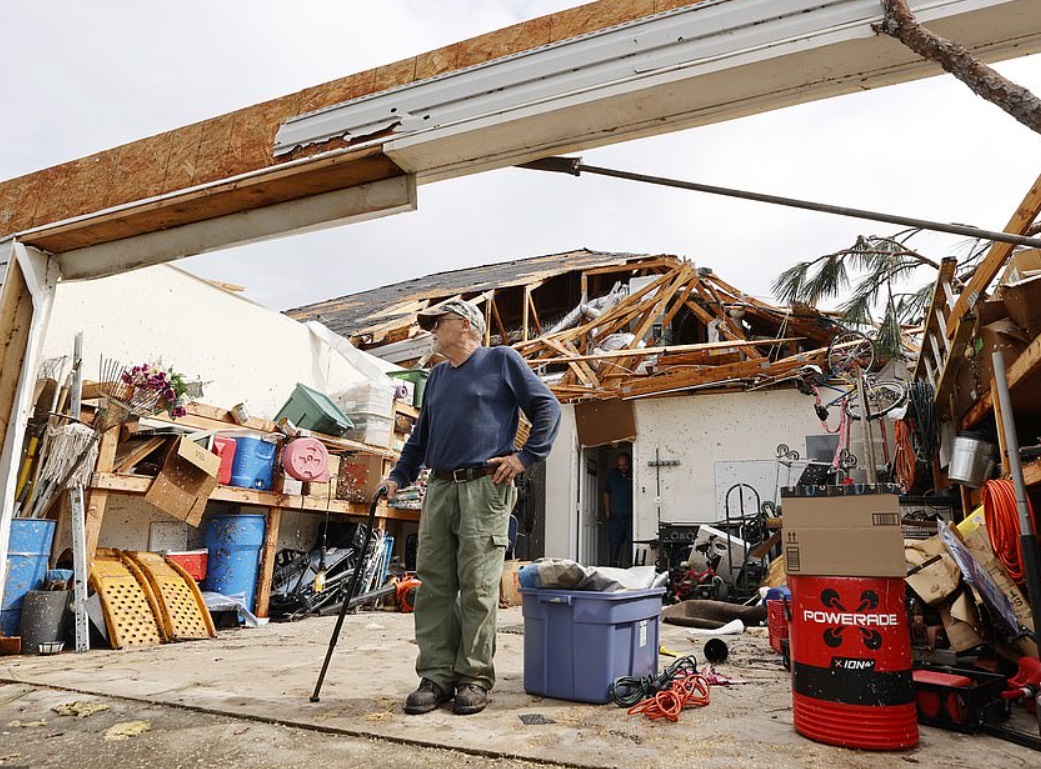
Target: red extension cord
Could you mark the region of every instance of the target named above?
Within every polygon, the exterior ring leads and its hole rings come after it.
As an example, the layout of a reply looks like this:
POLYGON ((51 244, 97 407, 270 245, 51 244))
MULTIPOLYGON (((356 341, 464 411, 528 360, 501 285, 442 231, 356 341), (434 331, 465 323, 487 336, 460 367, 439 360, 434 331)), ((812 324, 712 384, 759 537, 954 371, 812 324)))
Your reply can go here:
MULTIPOLYGON (((1013 482, 1009 480, 992 480, 985 483, 983 490, 983 503, 986 526, 991 545, 1011 578, 1018 585, 1022 586, 1024 578, 1018 510, 1013 482)), ((1035 533, 1038 529, 1038 521, 1028 498, 1027 503, 1035 533)))

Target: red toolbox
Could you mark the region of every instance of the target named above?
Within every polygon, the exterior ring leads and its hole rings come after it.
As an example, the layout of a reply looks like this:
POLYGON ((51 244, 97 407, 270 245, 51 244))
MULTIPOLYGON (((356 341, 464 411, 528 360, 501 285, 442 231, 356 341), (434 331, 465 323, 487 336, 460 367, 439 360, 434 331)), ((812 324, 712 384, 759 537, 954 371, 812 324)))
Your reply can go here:
POLYGON ((938 666, 924 666, 913 671, 913 682, 915 690, 919 723, 966 733, 976 733, 982 731, 984 726, 1000 723, 1008 718, 1008 705, 1001 695, 1006 687, 1006 676, 981 671, 938 666))

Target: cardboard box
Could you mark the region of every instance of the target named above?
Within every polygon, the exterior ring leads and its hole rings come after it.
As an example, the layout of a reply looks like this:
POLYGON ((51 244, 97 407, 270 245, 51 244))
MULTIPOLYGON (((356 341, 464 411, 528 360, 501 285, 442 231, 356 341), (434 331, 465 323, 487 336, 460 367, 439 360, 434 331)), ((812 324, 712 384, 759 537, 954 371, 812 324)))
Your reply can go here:
POLYGON ((783 504, 783 527, 782 538, 786 572, 792 575, 827 576, 904 577, 907 572, 897 490, 891 486, 851 486, 801 487, 782 490, 783 504))
MULTIPOLYGON (((1003 566, 991 547, 985 523, 981 523, 967 533, 960 532, 962 539, 976 561, 993 579, 998 586, 1007 596, 1017 620, 1024 627, 1033 630, 1033 618, 1029 604, 1017 586, 1009 577, 1003 566)), ((1015 646, 1021 653, 1037 657, 1037 646, 1029 639, 1021 639, 1015 646)))
POLYGON ((330 455, 328 460, 329 481, 325 482, 308 482, 303 485, 305 495, 314 498, 325 501, 336 498, 335 494, 338 486, 338 474, 340 470, 341 458, 337 456, 330 455))
POLYGON ((961 582, 961 574, 957 564, 938 535, 922 541, 905 541, 905 557, 908 568, 906 583, 927 605, 934 606, 941 603, 956 592, 961 582))
POLYGON ((384 460, 383 456, 363 455, 356 455, 342 458, 339 469, 336 494, 336 498, 356 502, 366 503, 370 502, 384 476, 384 460))
POLYGON ((977 611, 973 602, 969 600, 967 593, 971 596, 971 590, 966 586, 966 592, 962 592, 948 604, 940 607, 940 615, 951 649, 957 652, 965 651, 976 647, 985 642, 982 636, 982 625, 977 611))
POLYGON ((182 437, 172 442, 166 453, 161 471, 149 488, 144 497, 147 502, 170 515, 197 527, 201 521, 209 497, 218 484, 220 457, 186 438, 182 437))
POLYGON ((1041 331, 1041 275, 1004 285, 1003 300, 1009 319, 1019 327, 1025 330, 1030 338, 1036 337, 1041 331))
POLYGON ((510 560, 505 562, 500 583, 500 605, 505 606, 518 606, 522 603, 518 578, 518 572, 520 568, 531 563, 532 561, 510 560))
POLYGON ((1017 252, 1011 256, 1006 267, 999 280, 998 292, 1003 292, 1005 284, 1017 282, 1028 278, 1041 272, 1041 252, 1037 249, 1026 249, 1017 252))

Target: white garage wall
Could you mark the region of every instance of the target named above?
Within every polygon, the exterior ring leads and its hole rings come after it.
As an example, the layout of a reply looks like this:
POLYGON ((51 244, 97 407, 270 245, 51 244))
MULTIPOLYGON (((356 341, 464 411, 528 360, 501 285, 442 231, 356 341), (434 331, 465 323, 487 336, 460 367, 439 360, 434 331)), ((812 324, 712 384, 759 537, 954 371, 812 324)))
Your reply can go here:
POLYGON ((661 467, 661 521, 714 521, 716 515, 715 465, 717 461, 774 460, 777 444, 785 443, 805 455, 804 436, 824 433, 813 411, 813 399, 792 389, 746 393, 701 394, 692 396, 641 400, 635 403, 639 462, 634 464, 636 494, 635 539, 651 539, 657 534, 657 513, 655 468, 646 466, 658 450, 661 459, 680 459, 679 467, 661 467))
POLYGON ((100 355, 115 358, 127 366, 160 359, 191 379, 198 377, 207 382, 204 402, 227 409, 244 401, 253 416, 273 418, 299 382, 333 395, 366 378, 341 355, 315 337, 303 324, 244 298, 218 288, 175 267, 163 265, 101 279, 59 284, 44 348, 44 358, 71 354, 75 332, 83 330, 85 378, 97 379, 100 355))
MULTIPOLYGON (((678 459, 681 465, 660 468, 661 521, 714 521, 716 517, 715 465, 717 461, 774 460, 777 444, 785 443, 804 454, 804 436, 824 433, 813 411, 813 399, 792 389, 746 393, 702 394, 634 400, 637 437, 632 451, 636 500, 634 524, 636 540, 652 539, 657 535, 658 509, 655 468, 647 466, 657 450, 660 459, 678 459)), ((574 407, 565 405, 560 435, 547 462, 547 490, 546 555, 575 558, 574 535, 577 525, 577 444, 574 431, 574 407)))

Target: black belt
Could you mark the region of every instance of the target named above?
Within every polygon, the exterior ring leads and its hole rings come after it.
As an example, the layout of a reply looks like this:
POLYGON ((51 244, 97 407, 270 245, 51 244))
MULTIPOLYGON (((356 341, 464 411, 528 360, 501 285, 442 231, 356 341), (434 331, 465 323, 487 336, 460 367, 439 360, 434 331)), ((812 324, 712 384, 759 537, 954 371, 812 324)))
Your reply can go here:
POLYGON ((442 471, 432 471, 433 476, 440 480, 448 480, 460 483, 471 481, 484 476, 491 475, 496 471, 496 466, 492 465, 479 465, 477 466, 465 467, 452 470, 442 471))

